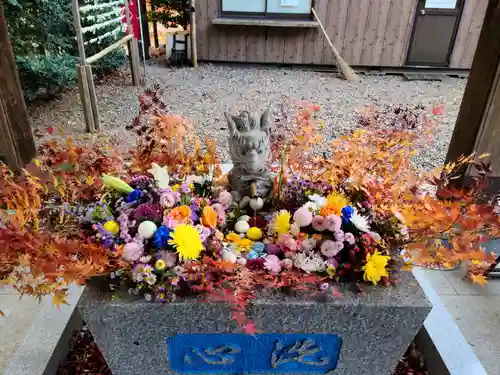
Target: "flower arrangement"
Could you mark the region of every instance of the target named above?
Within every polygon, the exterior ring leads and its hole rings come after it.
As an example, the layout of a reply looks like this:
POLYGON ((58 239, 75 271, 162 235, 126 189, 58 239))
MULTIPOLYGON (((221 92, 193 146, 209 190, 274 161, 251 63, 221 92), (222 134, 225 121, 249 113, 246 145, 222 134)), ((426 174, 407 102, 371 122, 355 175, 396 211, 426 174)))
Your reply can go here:
POLYGON ((94 143, 84 148, 69 142, 65 144, 52 143, 40 149, 40 156, 17 176, 5 166, 0 166, 0 209, 0 279, 15 286, 21 292, 35 295, 54 294, 54 304, 64 303, 68 284, 106 275, 113 290, 123 289, 148 300, 166 302, 199 292, 234 304, 233 317, 247 333, 257 329, 245 318, 244 307, 260 289, 306 289, 337 294, 336 283, 349 281, 360 287, 364 283, 390 286, 396 283, 395 272, 401 264, 399 251, 404 247, 412 262, 441 264, 449 268, 457 262, 468 262, 471 280, 485 284, 483 273, 495 257, 481 247, 488 238, 498 236, 500 224, 492 202, 481 201, 489 166, 481 158, 463 157, 455 163, 427 174, 415 173, 409 161, 417 134, 410 131, 361 130, 332 142, 330 150, 320 158, 311 146, 320 139, 315 132, 317 107, 303 109, 297 116, 295 138, 287 140, 274 160, 275 190, 271 198, 253 196, 234 202, 216 155, 214 142, 207 140, 203 146, 193 137, 188 124, 180 118, 167 113, 156 88, 141 96, 141 113, 129 129, 138 135, 138 146, 126 155, 115 152, 110 145, 94 143), (450 184, 464 166, 472 166, 480 172, 472 184, 460 189, 450 184))

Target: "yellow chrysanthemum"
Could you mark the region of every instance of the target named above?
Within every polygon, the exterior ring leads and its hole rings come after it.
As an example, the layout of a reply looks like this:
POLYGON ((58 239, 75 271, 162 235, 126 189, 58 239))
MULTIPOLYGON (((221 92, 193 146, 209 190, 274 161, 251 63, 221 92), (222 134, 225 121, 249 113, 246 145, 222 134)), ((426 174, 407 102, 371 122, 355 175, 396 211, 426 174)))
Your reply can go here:
POLYGON ((180 189, 180 185, 178 184, 174 184, 176 185, 171 186, 171 190, 174 192, 176 192, 180 189))
POLYGON ((201 252, 204 248, 200 238, 199 232, 192 225, 182 224, 178 224, 171 235, 172 239, 169 240, 169 244, 175 247, 181 261, 184 260, 195 260, 199 257, 201 252))
POLYGON ((390 260, 390 256, 386 256, 381 254, 377 250, 372 254, 367 254, 366 261, 366 265, 361 268, 365 271, 364 274, 364 280, 372 282, 374 284, 378 283, 382 277, 387 277, 388 273, 386 268, 389 260, 390 260))
POLYGON ((332 193, 327 196, 327 202, 320 210, 320 216, 326 216, 334 214, 340 216, 343 208, 349 204, 348 200, 342 195, 337 193, 332 193))
POLYGON ((241 238, 242 237, 234 232, 230 232, 230 233, 226 235, 226 241, 229 242, 238 242, 241 238))
POLYGON ((155 263, 155 268, 158 270, 164 270, 166 267, 165 261, 161 259, 158 259, 155 263))
POLYGON ((242 238, 236 242, 236 247, 237 245, 238 250, 242 251, 246 251, 250 250, 253 244, 253 241, 247 238, 242 238))
POLYGON ((291 215, 287 210, 280 210, 275 217, 273 222, 272 229, 276 234, 281 234, 289 232, 291 225, 290 223, 291 215))

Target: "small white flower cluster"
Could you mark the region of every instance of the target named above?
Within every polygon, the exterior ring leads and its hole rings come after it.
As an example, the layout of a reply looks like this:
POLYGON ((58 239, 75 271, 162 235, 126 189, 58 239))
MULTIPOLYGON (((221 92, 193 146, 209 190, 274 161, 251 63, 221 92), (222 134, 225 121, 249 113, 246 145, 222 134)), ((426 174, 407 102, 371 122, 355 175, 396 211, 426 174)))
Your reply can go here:
POLYGON ((106 20, 113 16, 117 17, 118 16, 123 16, 121 8, 117 7, 117 8, 107 12, 99 14, 91 14, 83 16, 81 18, 89 21, 94 21, 101 22, 106 20))
POLYGON ((110 37, 114 37, 115 40, 122 31, 123 33, 123 26, 119 26, 114 29, 108 32, 97 37, 91 39, 84 42, 84 46, 85 45, 96 43, 100 43, 103 40, 110 37))
POLYGON ((119 5, 124 4, 123 0, 118 0, 114 1, 97 4, 91 4, 80 7, 79 10, 82 13, 90 12, 92 11, 114 7, 119 7, 119 5))
POLYGON ((120 16, 113 19, 86 27, 82 27, 81 31, 83 34, 91 32, 95 34, 98 30, 105 28, 113 24, 118 23, 122 23, 124 17, 120 15, 120 16))

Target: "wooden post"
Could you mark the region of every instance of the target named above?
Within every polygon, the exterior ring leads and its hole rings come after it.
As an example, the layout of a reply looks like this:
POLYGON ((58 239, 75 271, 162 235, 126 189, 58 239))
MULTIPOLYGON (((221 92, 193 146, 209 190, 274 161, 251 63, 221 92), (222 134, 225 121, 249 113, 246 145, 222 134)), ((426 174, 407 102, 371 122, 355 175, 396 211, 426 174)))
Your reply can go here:
POLYGON ((198 67, 197 53, 196 30, 196 19, 195 4, 195 0, 190 0, 190 4, 189 8, 190 14, 190 35, 191 55, 191 59, 193 67, 198 67))
POLYGON ((146 0, 138 0, 140 5, 141 9, 142 20, 141 25, 143 36, 144 45, 145 57, 146 60, 149 60, 149 50, 151 43, 150 41, 149 24, 147 20, 147 13, 146 0))
POLYGON ((80 96, 84 114, 84 119, 86 127, 86 131, 92 133, 97 131, 100 129, 99 118, 97 111, 97 100, 95 94, 95 90, 91 70, 86 69, 86 59, 84 43, 81 27, 81 23, 78 0, 72 0, 72 6, 73 22, 75 30, 79 55, 79 64, 76 69, 80 96))
POLYGON ((36 149, 30 122, 21 87, 8 34, 7 26, 2 6, 0 3, 0 52, 0 94, 0 161, 4 162, 14 169, 18 169, 29 163, 36 153, 36 149))
MULTIPOLYGON (((138 46, 135 37, 130 40, 129 49, 130 58, 131 64, 131 72, 133 84, 135 86, 141 85, 140 72, 140 60, 138 46)), ((128 30, 129 34, 134 35, 132 26, 131 22, 130 11, 130 5, 129 1, 125 1, 125 10, 128 30)))
MULTIPOLYGON (((493 170, 492 178, 490 182, 490 192, 498 192, 500 188, 500 26, 500 0, 490 0, 487 10, 468 81, 446 159, 448 163, 455 160, 461 155, 468 155, 474 152, 478 154, 487 153, 491 154, 490 159, 493 170)), ((467 177, 474 174, 474 170, 468 170, 463 173, 462 183, 467 177)))
POLYGON ((92 69, 91 65, 85 64, 85 71, 88 84, 88 92, 90 100, 91 109, 95 131, 100 132, 101 130, 100 120, 97 103, 97 98, 95 90, 95 87, 93 79, 92 69))

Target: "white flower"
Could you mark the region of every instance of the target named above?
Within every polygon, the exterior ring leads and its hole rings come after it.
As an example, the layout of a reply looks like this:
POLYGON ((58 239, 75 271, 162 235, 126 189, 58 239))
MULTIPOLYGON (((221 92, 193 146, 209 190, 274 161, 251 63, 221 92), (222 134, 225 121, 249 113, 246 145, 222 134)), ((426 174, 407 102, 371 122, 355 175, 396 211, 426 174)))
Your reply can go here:
POLYGON ((321 256, 317 253, 312 252, 308 254, 302 253, 298 253, 295 258, 294 263, 295 267, 299 268, 307 273, 316 272, 321 272, 325 270, 326 266, 325 262, 321 256))
POLYGON ((306 203, 302 206, 306 208, 314 214, 316 214, 319 209, 319 208, 317 203, 313 201, 310 201, 306 203))
POLYGON ((202 176, 192 175, 188 175, 186 179, 186 183, 190 184, 194 184, 195 183, 201 185, 202 185, 208 180, 207 176, 203 175, 202 176))
POLYGON ((167 166, 161 167, 156 163, 152 163, 151 167, 148 171, 154 178, 156 186, 160 189, 167 189, 169 186, 169 179, 168 168, 167 166))
POLYGON ((352 216, 350 220, 357 229, 363 232, 370 232, 370 226, 366 217, 362 216, 356 211, 355 211, 352 216))
POLYGON ((317 208, 319 209, 326 205, 327 203, 327 198, 324 197, 317 194, 313 194, 315 195, 309 195, 308 197, 312 202, 316 203, 317 208))

